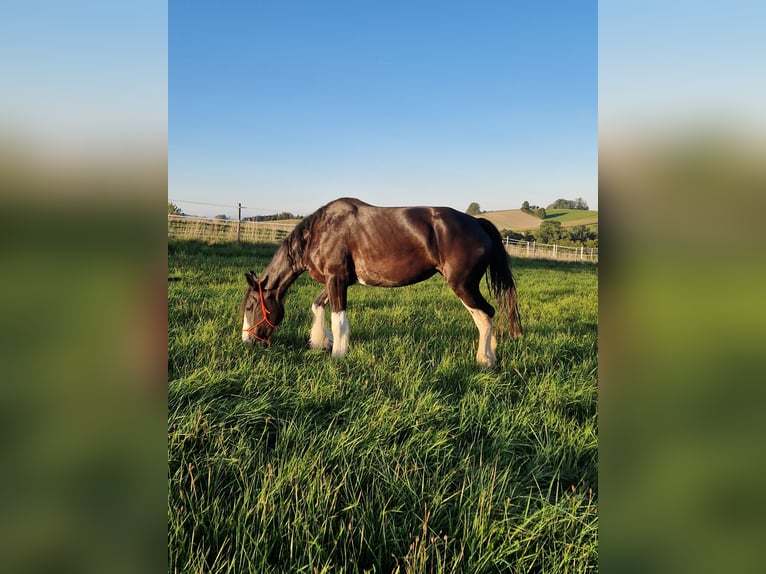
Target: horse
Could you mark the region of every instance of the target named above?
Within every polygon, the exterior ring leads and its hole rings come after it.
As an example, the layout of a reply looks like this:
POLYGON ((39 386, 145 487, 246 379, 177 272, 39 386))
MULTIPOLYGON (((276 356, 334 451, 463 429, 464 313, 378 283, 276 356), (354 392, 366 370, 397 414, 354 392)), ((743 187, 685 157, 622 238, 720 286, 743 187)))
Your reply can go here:
POLYGON ((479 332, 476 360, 480 365, 491 368, 496 365, 496 329, 493 323, 495 310, 480 293, 480 280, 485 274, 488 287, 498 306, 509 318, 507 330, 515 340, 522 335, 516 288, 508 256, 499 232, 490 221, 463 213, 448 207, 377 207, 353 198, 342 198, 330 202, 302 220, 283 241, 259 279, 253 271, 245 273, 247 287, 242 304, 243 315, 242 340, 247 343, 262 342, 269 346, 272 335, 284 316, 284 298, 291 284, 304 272, 324 286, 313 301, 311 308, 313 317, 309 342, 310 348, 330 350, 333 358, 345 357, 349 348, 349 325, 346 315, 348 286, 355 284, 385 287, 399 287, 424 281, 437 273, 441 274, 469 312, 479 332), (331 331, 325 327, 325 307, 329 302, 331 313, 331 331))

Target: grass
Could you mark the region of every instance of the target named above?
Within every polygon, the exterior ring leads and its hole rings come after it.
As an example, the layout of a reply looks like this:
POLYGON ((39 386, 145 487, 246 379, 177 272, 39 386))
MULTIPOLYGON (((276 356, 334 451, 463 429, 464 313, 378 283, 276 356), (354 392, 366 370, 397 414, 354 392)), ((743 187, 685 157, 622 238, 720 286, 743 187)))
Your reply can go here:
POLYGON ((551 209, 546 211, 546 215, 545 220, 553 220, 561 222, 562 224, 569 224, 581 220, 590 220, 598 218, 598 211, 588 210, 551 209))
POLYGON ((477 332, 467 312, 440 277, 401 289, 350 288, 351 353, 341 362, 307 346, 311 302, 320 287, 303 274, 285 299, 287 313, 269 348, 244 346, 240 340, 241 319, 238 315, 246 269, 262 270, 276 246, 169 242, 169 294, 168 480, 169 572, 594 572, 597 568, 597 269, 594 265, 518 259, 513 261, 526 337, 499 342, 499 368, 488 372, 475 365, 477 332))

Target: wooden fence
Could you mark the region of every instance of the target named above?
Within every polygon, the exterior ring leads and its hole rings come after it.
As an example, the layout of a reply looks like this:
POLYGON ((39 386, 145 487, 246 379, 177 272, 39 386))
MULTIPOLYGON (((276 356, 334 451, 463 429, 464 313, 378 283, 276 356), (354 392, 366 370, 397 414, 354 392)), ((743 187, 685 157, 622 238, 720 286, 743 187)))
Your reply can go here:
MULTIPOLYGON (((291 232, 295 223, 259 222, 201 218, 188 216, 168 215, 168 238, 203 240, 211 243, 240 241, 251 242, 279 242, 291 232)), ((514 257, 524 257, 571 261, 581 261, 598 262, 598 248, 551 245, 506 238, 504 242, 508 253, 514 257)))
POLYGON ((189 216, 168 215, 168 238, 193 239, 214 243, 239 241, 252 242, 279 242, 290 233, 296 224, 273 222, 259 222, 201 218, 189 216))
POLYGON ((598 262, 598 248, 580 246, 576 247, 568 246, 545 244, 520 240, 512 240, 506 237, 504 241, 506 246, 506 250, 511 256, 550 259, 564 261, 583 261, 598 262))

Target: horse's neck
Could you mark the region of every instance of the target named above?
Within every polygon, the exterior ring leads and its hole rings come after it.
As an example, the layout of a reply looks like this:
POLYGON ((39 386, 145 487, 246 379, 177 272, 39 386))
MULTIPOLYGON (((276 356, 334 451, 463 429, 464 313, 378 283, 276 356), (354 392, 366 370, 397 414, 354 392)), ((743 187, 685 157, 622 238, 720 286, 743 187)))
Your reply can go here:
POLYGON ((283 244, 279 249, 263 272, 263 276, 268 278, 268 288, 277 290, 277 293, 280 299, 284 296, 287 290, 290 286, 305 270, 301 268, 297 269, 290 265, 287 255, 285 246, 283 244))

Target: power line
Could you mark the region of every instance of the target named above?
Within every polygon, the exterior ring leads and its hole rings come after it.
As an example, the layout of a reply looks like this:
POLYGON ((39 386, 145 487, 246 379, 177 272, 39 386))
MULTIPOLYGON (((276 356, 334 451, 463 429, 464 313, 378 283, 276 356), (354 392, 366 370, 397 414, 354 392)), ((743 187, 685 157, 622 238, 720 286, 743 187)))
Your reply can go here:
MULTIPOLYGON (((177 203, 183 203, 199 205, 218 207, 232 208, 236 208, 240 207, 236 204, 233 205, 229 204, 221 204, 188 200, 168 198, 170 199, 168 200, 177 203)), ((242 205, 241 209, 246 209, 258 211, 266 211, 276 213, 280 213, 283 211, 274 209, 267 208, 253 207, 249 207, 242 205)))
MULTIPOLYGON (((169 199, 170 201, 180 203, 184 203, 200 205, 219 207, 231 207, 235 208, 239 206, 236 205, 211 203, 188 200, 169 199)), ((245 208, 244 206, 241 207, 245 208)))

